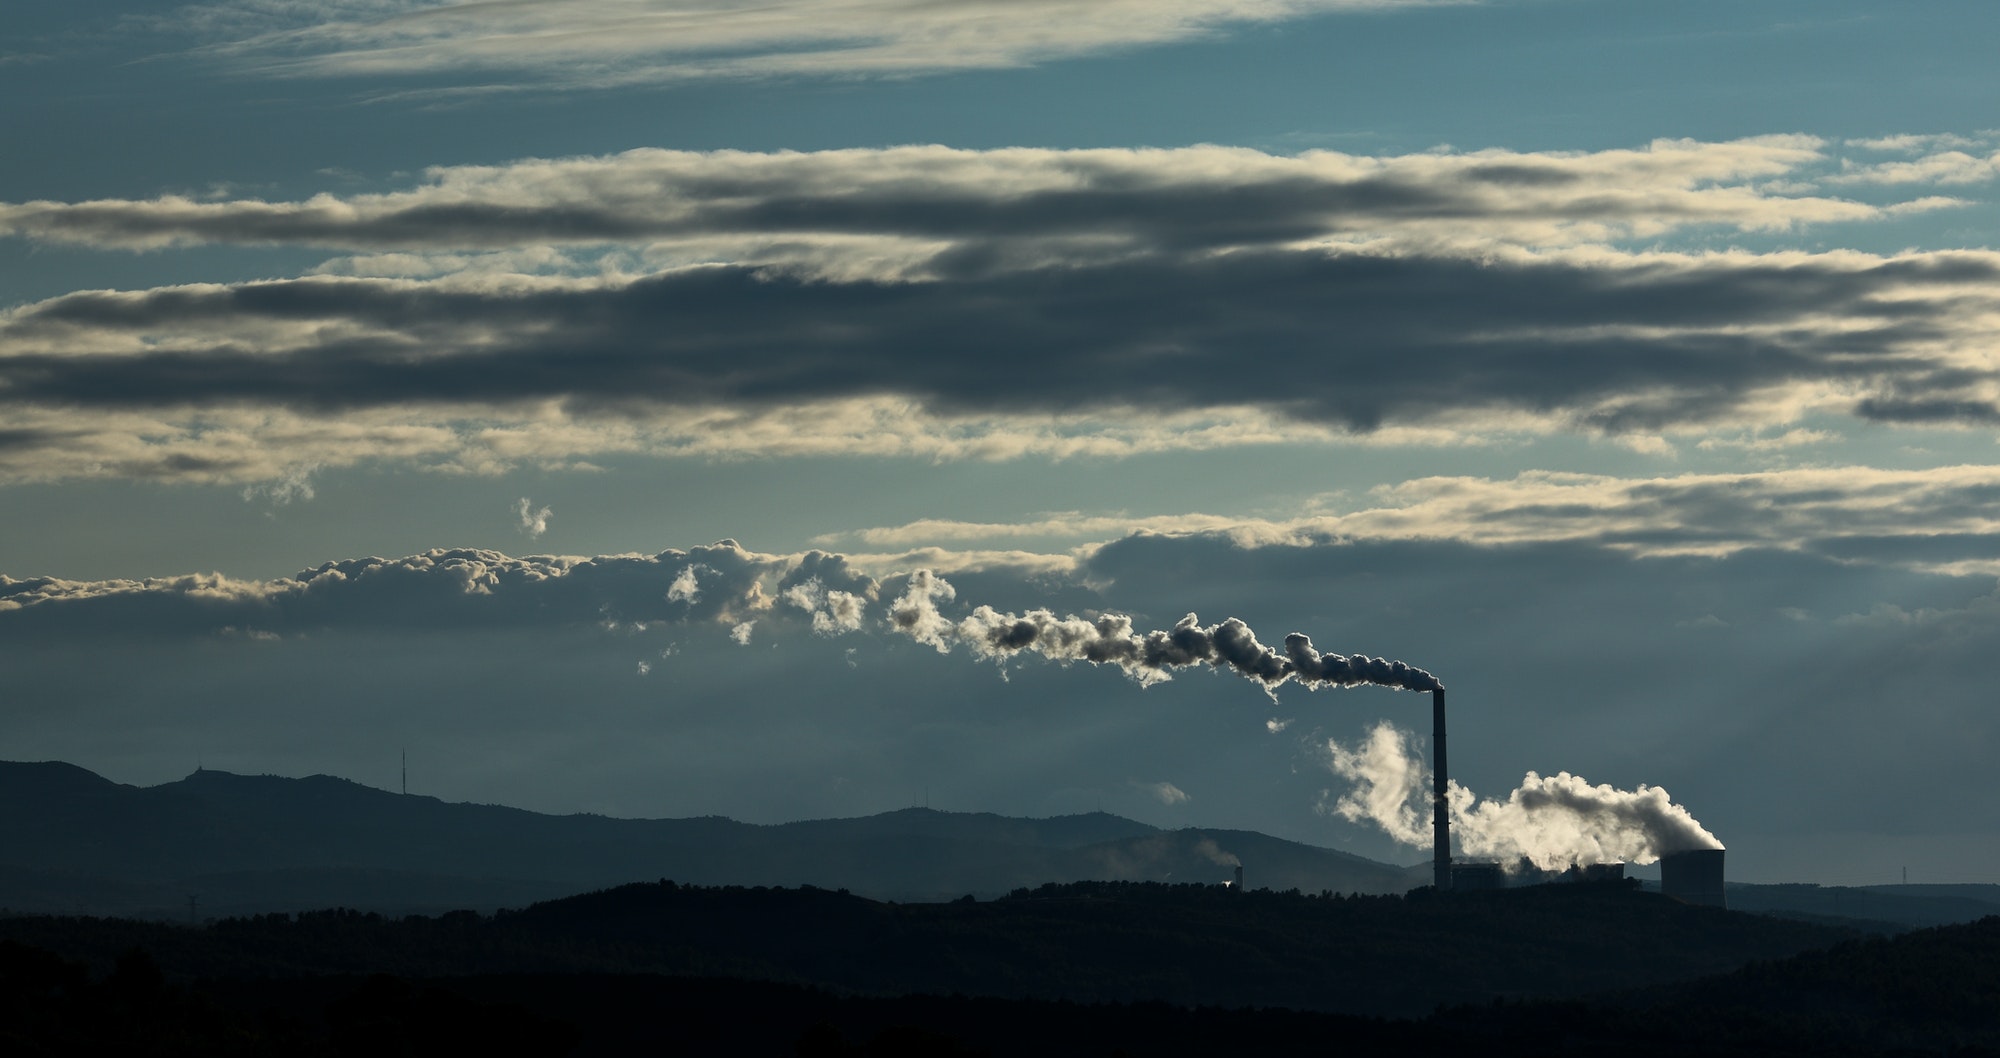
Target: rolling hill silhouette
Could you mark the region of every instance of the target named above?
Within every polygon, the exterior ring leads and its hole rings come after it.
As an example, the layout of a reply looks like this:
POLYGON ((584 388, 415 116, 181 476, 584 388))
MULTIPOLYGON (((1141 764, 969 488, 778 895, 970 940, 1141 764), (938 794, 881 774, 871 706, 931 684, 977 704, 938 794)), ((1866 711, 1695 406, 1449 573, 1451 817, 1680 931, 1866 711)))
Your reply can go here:
POLYGON ((704 885, 820 886, 887 900, 935 901, 1075 880, 1224 881, 1240 858, 1256 887, 1363 893, 1400 892, 1417 882, 1405 868, 1246 831, 1161 829, 1102 812, 1035 820, 914 808, 865 817, 755 826, 719 817, 637 820, 588 815, 559 816, 387 792, 331 776, 288 778, 199 770, 180 780, 147 788, 117 784, 71 764, 0 762, 0 906, 13 911, 185 918, 190 894, 204 917, 336 906, 401 913, 513 906, 634 881, 664 878, 704 885))

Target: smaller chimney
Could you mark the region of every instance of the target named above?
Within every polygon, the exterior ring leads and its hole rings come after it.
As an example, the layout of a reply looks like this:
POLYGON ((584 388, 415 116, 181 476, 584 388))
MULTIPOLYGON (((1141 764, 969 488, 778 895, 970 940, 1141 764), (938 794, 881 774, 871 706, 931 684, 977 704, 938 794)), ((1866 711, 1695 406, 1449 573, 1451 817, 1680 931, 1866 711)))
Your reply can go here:
POLYGON ((1239 863, 1234 870, 1234 889, 1239 892, 1243 889, 1243 868, 1239 863))

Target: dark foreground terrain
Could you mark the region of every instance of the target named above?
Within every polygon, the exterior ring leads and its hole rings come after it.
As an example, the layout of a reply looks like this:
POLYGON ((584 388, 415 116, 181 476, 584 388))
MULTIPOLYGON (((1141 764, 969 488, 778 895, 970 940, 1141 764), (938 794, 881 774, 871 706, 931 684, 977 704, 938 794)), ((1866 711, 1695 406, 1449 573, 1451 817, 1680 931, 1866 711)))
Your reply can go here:
POLYGON ((845 1055, 1100 1055, 1413 1053, 1550 1054, 2000 1054, 2000 918, 1867 940, 1812 924, 1690 907, 1619 885, 1570 885, 1488 893, 1347 898, 1146 884, 1050 885, 995 901, 895 906, 829 891, 698 888, 662 883, 622 887, 489 917, 470 913, 400 919, 336 911, 224 921, 199 929, 108 919, 0 919, 0 1048, 10 1055, 112 1049, 155 1054, 430 1054, 445 1053, 845 1055))

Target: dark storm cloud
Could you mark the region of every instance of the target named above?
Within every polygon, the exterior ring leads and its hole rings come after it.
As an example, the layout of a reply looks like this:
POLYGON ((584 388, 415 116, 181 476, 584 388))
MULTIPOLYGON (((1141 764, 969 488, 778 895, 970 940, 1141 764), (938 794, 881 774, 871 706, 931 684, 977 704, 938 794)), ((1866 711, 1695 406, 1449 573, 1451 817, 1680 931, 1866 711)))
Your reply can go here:
POLYGON ((1932 344, 1951 336, 1985 342, 1977 317, 2000 290, 1997 259, 1979 252, 1881 259, 1638 258, 1619 263, 1270 252, 1173 262, 1144 261, 914 283, 809 281, 742 268, 701 268, 625 282, 562 282, 515 288, 330 278, 65 296, 17 311, 4 322, 0 391, 8 403, 111 409, 248 404, 326 412, 398 404, 474 405, 557 399, 580 411, 709 404, 759 406, 847 396, 905 395, 938 412, 990 413, 1251 406, 1359 431, 1467 412, 1520 412, 1613 432, 1702 424, 1742 413, 1753 400, 1794 387, 1838 385, 1864 393, 1852 410, 1869 417, 1900 387, 1951 386, 1962 419, 1991 408, 1992 371, 1952 366, 1932 344))

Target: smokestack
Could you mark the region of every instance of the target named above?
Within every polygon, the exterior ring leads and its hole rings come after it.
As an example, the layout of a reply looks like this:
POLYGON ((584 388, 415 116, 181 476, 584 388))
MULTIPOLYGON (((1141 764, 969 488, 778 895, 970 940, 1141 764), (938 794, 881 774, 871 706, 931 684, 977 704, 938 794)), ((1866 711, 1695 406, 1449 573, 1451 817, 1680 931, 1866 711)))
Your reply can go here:
POLYGON ((1434 885, 1439 892, 1452 888, 1452 878, 1449 827, 1447 752, 1446 743, 1445 692, 1442 687, 1432 688, 1433 704, 1434 795, 1434 885))
POLYGON ((1234 890, 1241 893, 1243 885, 1243 869, 1240 863, 1234 868, 1234 890))
POLYGON ((1726 908, 1724 880, 1725 851, 1721 848, 1698 848, 1669 853, 1660 858, 1662 893, 1689 903, 1726 908))

